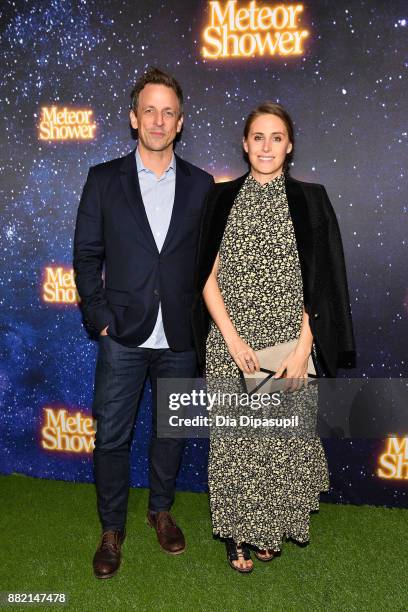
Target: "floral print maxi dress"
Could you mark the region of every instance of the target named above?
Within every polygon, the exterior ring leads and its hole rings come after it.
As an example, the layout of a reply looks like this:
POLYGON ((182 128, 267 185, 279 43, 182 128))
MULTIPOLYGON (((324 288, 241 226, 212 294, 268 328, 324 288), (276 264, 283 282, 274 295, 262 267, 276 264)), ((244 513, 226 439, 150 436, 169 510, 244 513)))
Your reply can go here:
MULTIPOLYGON (((224 436, 211 436, 208 473, 213 532, 222 537, 231 537, 238 543, 245 542, 261 549, 280 550, 283 538, 288 537, 302 543, 309 541, 310 512, 318 509, 320 492, 328 489, 329 483, 326 458, 319 438, 281 437, 252 438, 224 436)), ((294 232, 285 191, 285 180, 282 174, 263 186, 249 174, 233 204, 219 251, 220 258, 218 282, 228 313, 241 338, 256 350, 294 339, 299 336, 302 318, 303 295, 302 280, 294 232)), ((216 325, 212 321, 207 341, 206 378, 237 380, 240 374, 216 325)))

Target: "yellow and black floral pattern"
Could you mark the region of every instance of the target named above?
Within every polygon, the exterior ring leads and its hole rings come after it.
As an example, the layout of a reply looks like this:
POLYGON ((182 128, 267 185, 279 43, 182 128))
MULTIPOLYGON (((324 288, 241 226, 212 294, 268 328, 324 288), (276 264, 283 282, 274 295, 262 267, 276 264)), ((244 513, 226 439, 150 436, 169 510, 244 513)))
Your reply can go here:
MULTIPOLYGON (((283 538, 291 538, 302 543, 309 541, 310 512, 319 508, 319 493, 328 489, 329 483, 327 464, 321 441, 316 437, 264 437, 256 438, 212 436, 210 441, 209 474, 210 503, 214 533, 222 537, 231 537, 237 542, 245 542, 263 549, 280 550, 283 538)), ((302 279, 295 238, 285 190, 285 180, 282 174, 263 186, 249 174, 238 194, 231 210, 219 252, 220 258, 218 282, 229 315, 240 336, 255 350, 297 338, 299 334, 302 317, 303 296, 302 279)), ((207 342, 206 379, 238 381, 240 371, 232 359, 217 327, 212 322, 207 342)))

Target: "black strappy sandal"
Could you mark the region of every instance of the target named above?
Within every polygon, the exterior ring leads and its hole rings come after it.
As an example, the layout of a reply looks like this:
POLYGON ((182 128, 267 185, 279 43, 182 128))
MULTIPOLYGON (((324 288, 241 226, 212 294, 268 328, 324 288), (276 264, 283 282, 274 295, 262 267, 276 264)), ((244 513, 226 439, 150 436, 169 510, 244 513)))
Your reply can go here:
POLYGON ((259 550, 254 551, 254 553, 257 559, 263 562, 268 562, 272 560, 275 556, 275 552, 270 549, 267 549, 265 552, 271 553, 267 556, 263 555, 260 555, 260 552, 264 552, 259 550))
POLYGON ((227 558, 230 566, 235 570, 241 573, 249 573, 253 571, 254 566, 250 567, 241 568, 238 566, 234 565, 233 561, 239 561, 241 557, 246 561, 251 560, 250 551, 246 544, 237 545, 232 538, 227 538, 229 539, 225 539, 225 543, 227 552, 227 558))

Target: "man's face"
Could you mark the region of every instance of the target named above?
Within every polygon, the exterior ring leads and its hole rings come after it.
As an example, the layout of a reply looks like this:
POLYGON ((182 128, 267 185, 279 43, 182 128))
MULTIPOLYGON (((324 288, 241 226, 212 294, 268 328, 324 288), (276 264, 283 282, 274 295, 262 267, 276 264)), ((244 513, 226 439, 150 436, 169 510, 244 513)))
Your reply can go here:
POLYGON ((180 115, 180 109, 178 97, 172 88, 166 86, 161 84, 153 84, 149 83, 142 90, 139 95, 138 106, 135 113, 132 109, 130 113, 130 119, 132 127, 138 130, 138 135, 139 145, 143 148, 150 151, 163 151, 172 146, 177 134, 181 130, 183 119, 180 115))

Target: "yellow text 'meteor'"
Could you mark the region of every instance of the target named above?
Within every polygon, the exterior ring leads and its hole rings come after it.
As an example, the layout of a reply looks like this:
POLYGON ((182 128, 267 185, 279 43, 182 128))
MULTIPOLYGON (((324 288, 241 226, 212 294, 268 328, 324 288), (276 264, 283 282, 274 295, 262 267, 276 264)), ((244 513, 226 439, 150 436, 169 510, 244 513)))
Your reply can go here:
POLYGON ((254 0, 249 3, 247 7, 237 7, 237 0, 230 0, 222 6, 220 1, 210 1, 210 17, 209 22, 203 33, 204 45, 202 49, 202 55, 206 58, 248 57, 270 55, 299 55, 303 53, 303 41, 309 35, 309 31, 299 28, 300 17, 303 11, 303 4, 266 6, 258 7, 254 0))
POLYGON ((39 126, 39 139, 44 140, 88 140, 95 138, 96 124, 92 120, 93 111, 84 109, 70 109, 66 107, 61 109, 55 106, 41 108, 41 118, 39 126))

